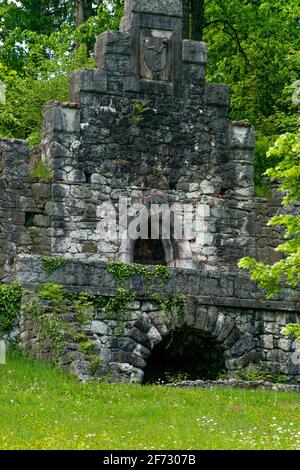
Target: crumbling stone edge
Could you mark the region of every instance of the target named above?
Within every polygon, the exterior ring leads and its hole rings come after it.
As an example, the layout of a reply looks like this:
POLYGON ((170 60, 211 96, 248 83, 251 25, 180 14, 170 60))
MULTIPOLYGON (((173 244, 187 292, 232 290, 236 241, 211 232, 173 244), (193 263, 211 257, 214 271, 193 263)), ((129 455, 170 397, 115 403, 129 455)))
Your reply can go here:
POLYGON ((210 389, 219 387, 222 388, 229 388, 252 389, 258 389, 274 391, 279 392, 295 392, 300 393, 300 385, 295 385, 278 383, 274 383, 267 381, 245 381, 234 379, 230 379, 228 380, 205 381, 201 380, 189 381, 184 381, 176 383, 165 384, 165 386, 175 388, 195 388, 210 389))

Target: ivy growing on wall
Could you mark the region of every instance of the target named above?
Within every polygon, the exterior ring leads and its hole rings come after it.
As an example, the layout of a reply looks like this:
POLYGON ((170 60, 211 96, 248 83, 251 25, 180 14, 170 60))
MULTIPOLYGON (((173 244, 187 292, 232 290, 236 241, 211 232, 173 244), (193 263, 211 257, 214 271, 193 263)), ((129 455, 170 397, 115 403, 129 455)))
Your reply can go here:
MULTIPOLYGON (((121 285, 123 290, 123 299, 127 298, 127 302, 129 302, 135 298, 136 293, 132 290, 129 292, 124 287, 124 282, 136 276, 143 276, 145 281, 146 288, 148 288, 151 281, 155 279, 159 281, 163 291, 165 290, 164 288, 171 277, 171 273, 169 268, 161 265, 157 265, 151 269, 149 267, 137 264, 131 264, 129 265, 119 261, 113 261, 107 264, 107 271, 111 273, 117 285, 121 285)), ((165 291, 163 295, 155 294, 150 294, 146 292, 146 296, 148 296, 148 300, 157 306, 164 316, 166 321, 170 324, 171 329, 182 323, 184 316, 185 296, 181 294, 176 294, 167 298, 165 291)), ((124 324, 124 312, 126 315, 126 309, 122 309, 123 314, 122 316, 124 324)))
POLYGON ((42 264, 43 268, 48 274, 52 274, 53 273, 57 270, 64 267, 67 263, 66 259, 62 257, 44 257, 42 260, 42 264))
MULTIPOLYGON (((94 318, 95 313, 100 312, 102 319, 113 319, 117 324, 114 329, 114 337, 119 336, 123 331, 128 315, 129 306, 136 298, 136 293, 134 287, 127 288, 125 282, 137 276, 143 276, 146 287, 146 298, 160 309, 171 328, 183 322, 185 297, 179 294, 168 297, 165 291, 155 295, 147 292, 152 280, 157 280, 164 288, 171 277, 170 270, 164 266, 148 267, 136 264, 129 265, 116 261, 107 264, 107 271, 111 273, 117 285, 117 293, 113 296, 109 296, 86 293, 67 292, 62 285, 51 283, 42 284, 37 292, 23 291, 22 311, 25 318, 31 322, 38 336, 37 349, 43 352, 44 344, 49 344, 51 352, 50 357, 53 363, 59 364, 70 342, 77 345, 77 351, 85 355, 89 361, 91 374, 98 374, 101 367, 101 362, 99 358, 94 352, 94 343, 84 330, 86 326, 88 331, 90 321, 94 318), (70 314, 73 318, 70 322, 70 314)), ((21 307, 22 287, 18 284, 13 284, 9 286, 0 286, 0 336, 9 333, 14 325, 21 307)), ((44 270, 49 274, 65 266, 67 262, 65 258, 44 257, 42 261, 44 270)))
POLYGON ((300 324, 289 324, 284 328, 283 333, 287 335, 291 335, 295 340, 300 341, 300 324))
POLYGON ((19 313, 20 309, 22 294, 22 289, 21 285, 17 283, 13 283, 12 285, 0 285, 0 338, 10 333, 16 322, 17 317, 19 313))
POLYGON ((117 284, 122 284, 123 285, 125 281, 135 276, 143 276, 146 283, 148 283, 155 278, 159 280, 164 283, 168 282, 171 277, 170 271, 168 267, 160 265, 155 266, 153 270, 145 266, 138 264, 126 264, 122 262, 116 261, 112 261, 107 264, 107 271, 112 274, 117 284))
POLYGON ((153 304, 157 306, 162 313, 164 317, 166 322, 170 324, 171 329, 181 325, 184 323, 184 314, 185 300, 185 296, 181 294, 176 294, 171 297, 166 299, 161 297, 157 294, 153 294, 150 298, 153 304))
POLYGON ((37 293, 31 292, 26 292, 26 301, 23 302, 22 309, 24 315, 33 325, 38 336, 38 341, 40 352, 43 352, 43 346, 47 341, 50 345, 51 353, 51 363, 60 364, 62 356, 66 351, 67 346, 69 342, 77 343, 77 351, 88 357, 91 364, 91 374, 94 375, 99 369, 100 365, 99 358, 93 352, 94 344, 85 333, 82 327, 88 323, 92 316, 88 309, 92 304, 89 294, 70 294, 65 291, 64 287, 58 284, 47 283, 42 285, 37 293), (72 305, 76 314, 76 317, 72 323, 65 317, 69 314, 68 303, 72 305), (44 303, 50 301, 50 306, 44 303), (47 312, 46 307, 50 307, 47 312))

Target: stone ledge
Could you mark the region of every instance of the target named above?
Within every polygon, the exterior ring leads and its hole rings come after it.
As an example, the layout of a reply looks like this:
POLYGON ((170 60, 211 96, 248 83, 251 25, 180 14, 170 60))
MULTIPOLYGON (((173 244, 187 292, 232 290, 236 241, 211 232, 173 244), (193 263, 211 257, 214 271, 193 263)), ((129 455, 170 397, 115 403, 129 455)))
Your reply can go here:
POLYGON ((243 381, 235 379, 230 379, 228 380, 206 381, 201 380, 191 381, 185 381, 173 384, 166 384, 165 387, 180 388, 198 388, 209 389, 218 387, 223 388, 229 388, 252 389, 260 389, 279 392, 300 392, 300 385, 295 385, 275 383, 270 382, 266 381, 243 381))
MULTIPOLYGON (((247 308, 259 310, 277 310, 296 312, 300 310, 299 293, 296 290, 297 298, 292 302, 292 291, 287 290, 274 300, 267 300, 263 298, 263 294, 245 273, 235 272, 226 272, 221 269, 217 272, 202 271, 190 269, 170 268, 171 278, 166 285, 166 295, 173 295, 177 293, 181 293, 204 305, 213 305, 237 308, 247 308)), ((117 292, 118 288, 111 274, 107 271, 105 262, 75 260, 69 259, 66 265, 49 276, 42 268, 42 256, 20 255, 16 257, 15 272, 15 278, 25 286, 33 287, 41 283, 52 282, 64 285, 69 289, 93 292, 102 295, 114 296, 117 292)), ((135 290, 138 298, 145 298, 147 291, 143 276, 135 276, 134 280, 129 278, 125 284, 127 288, 135 290)), ((161 292, 161 284, 154 278, 150 287, 154 293, 161 292)))
POLYGON ((207 64, 208 47, 206 43, 202 42, 187 40, 183 40, 183 62, 197 64, 207 64))

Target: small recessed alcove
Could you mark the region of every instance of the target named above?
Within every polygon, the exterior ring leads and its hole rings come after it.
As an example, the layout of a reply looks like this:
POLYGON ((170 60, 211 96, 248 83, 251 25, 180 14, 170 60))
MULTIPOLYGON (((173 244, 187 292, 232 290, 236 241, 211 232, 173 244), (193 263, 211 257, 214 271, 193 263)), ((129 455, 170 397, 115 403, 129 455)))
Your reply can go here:
POLYGON ((167 265, 164 248, 161 239, 155 240, 148 240, 138 239, 135 244, 134 247, 133 262, 144 265, 167 265))

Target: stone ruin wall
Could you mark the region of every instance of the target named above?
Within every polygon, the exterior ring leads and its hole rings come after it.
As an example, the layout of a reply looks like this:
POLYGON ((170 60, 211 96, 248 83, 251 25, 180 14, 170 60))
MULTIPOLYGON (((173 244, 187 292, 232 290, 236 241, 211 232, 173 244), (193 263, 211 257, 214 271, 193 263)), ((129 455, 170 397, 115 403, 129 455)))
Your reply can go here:
MULTIPOLYGON (((229 370, 258 358, 271 368, 278 369, 293 380, 300 371, 292 369, 290 360, 295 347, 280 333, 282 324, 300 321, 295 304, 291 303, 287 310, 284 296, 273 304, 258 305, 260 293, 249 280, 233 270, 241 257, 249 255, 264 261, 274 261, 273 248, 281 242, 281 232, 265 226, 269 217, 280 208, 280 199, 276 195, 270 200, 254 198, 253 159, 255 136, 253 128, 246 122, 229 122, 230 90, 224 85, 205 84, 205 67, 207 60, 206 44, 181 39, 181 2, 164 0, 150 2, 133 0, 125 2, 125 15, 119 32, 106 32, 98 38, 95 48, 96 68, 76 71, 70 78, 70 101, 66 103, 54 101, 45 105, 42 142, 38 149, 30 152, 25 142, 6 139, 0 140, 0 278, 2 283, 17 279, 34 289, 43 281, 43 274, 35 263, 35 256, 64 256, 72 263, 51 280, 73 289, 81 285, 88 292, 93 286, 93 277, 101 263, 116 259, 130 263, 133 259, 134 242, 130 240, 112 240, 110 236, 104 241, 99 232, 99 224, 110 219, 121 197, 127 197, 131 203, 158 204, 202 204, 206 212, 201 245, 194 240, 163 242, 168 267, 175 268, 172 292, 184 289, 180 275, 190 287, 187 298, 194 297, 192 317, 186 316, 186 322, 204 332, 208 332, 224 347, 229 370), (53 174, 50 180, 33 179, 32 170, 39 161, 53 174), (228 336, 235 330, 235 341, 226 346, 227 337, 222 339, 223 320, 231 325, 233 318, 235 326, 228 336), (77 274, 68 272, 76 262, 77 274), (244 289, 236 288, 242 278, 244 289)), ((148 333, 155 325, 141 328, 149 340, 131 342, 131 322, 145 316, 145 300, 142 295, 131 309, 137 317, 129 321, 122 336, 127 345, 112 346, 109 325, 96 317, 90 330, 98 345, 105 370, 112 368, 121 380, 134 367, 133 380, 141 379, 142 365, 154 344, 148 333)), ((22 341, 25 347, 34 348, 37 337, 24 317, 21 322, 22 341)), ((101 294, 113 295, 110 278, 101 294)))
MULTIPOLYGON (((53 164, 64 165, 72 176, 77 175, 77 181, 61 181, 54 178, 51 182, 35 179, 30 176, 35 154, 30 157, 30 152, 25 142, 6 139, 1 139, 0 146, 0 278, 3 282, 11 278, 15 258, 17 254, 60 255, 68 258, 102 260, 119 259, 130 262, 129 244, 124 247, 117 243, 109 243, 98 239, 97 226, 101 220, 101 216, 108 217, 112 202, 117 207, 119 195, 132 196, 134 202, 140 202, 140 198, 157 203, 165 203, 166 192, 136 189, 129 188, 124 190, 113 188, 112 178, 108 178, 99 173, 91 173, 90 182, 80 181, 76 168, 78 162, 54 157, 53 164), (105 188, 97 181, 109 182, 105 188)), ((266 262, 273 262, 276 255, 273 250, 282 240, 281 230, 266 225, 271 215, 281 211, 280 196, 274 191, 271 199, 255 198, 243 200, 215 195, 203 194, 199 189, 202 183, 192 183, 192 189, 199 188, 191 193, 173 190, 168 193, 168 201, 173 202, 181 201, 186 202, 194 201, 195 194, 209 207, 209 215, 206 219, 207 232, 202 248, 191 244, 188 260, 182 260, 178 253, 175 259, 170 259, 169 266, 184 267, 186 262, 189 267, 211 268, 215 269, 219 266, 232 266, 243 256, 249 255, 266 262)), ((83 171, 80 178, 85 178, 83 171)))
MULTIPOLYGON (((225 367, 230 377, 234 377, 236 370, 254 363, 260 363, 273 374, 283 376, 291 383, 297 383, 300 375, 300 343, 284 335, 282 331, 288 322, 300 323, 300 303, 295 303, 292 292, 285 291, 275 300, 270 301, 262 300, 260 292, 244 273, 238 277, 234 273, 216 272, 200 273, 196 270, 177 269, 171 268, 171 278, 163 289, 163 297, 170 298, 179 293, 187 296, 184 314, 180 320, 162 312, 156 304, 152 302, 148 292, 162 294, 161 284, 154 279, 148 287, 143 277, 138 275, 127 281, 125 285, 128 291, 134 291, 136 296, 135 301, 129 303, 126 315, 120 324, 120 312, 107 314, 106 310, 94 309, 87 323, 75 326, 93 345, 93 351, 101 360, 100 375, 104 374, 113 382, 123 381, 140 384, 143 380, 144 369, 154 348, 175 327, 186 327, 191 328, 210 341, 224 358, 225 367)), ((118 285, 111 274, 107 273, 106 264, 97 262, 73 260, 50 276, 43 269, 41 257, 22 256, 17 259, 17 278, 26 287, 33 291, 41 283, 52 282, 63 285, 66 292, 88 292, 92 294, 115 296, 118 291, 118 285)), ((21 343, 24 348, 32 351, 42 360, 51 358, 51 345, 40 339, 35 323, 27 315, 24 308, 20 323, 21 343)), ((80 351, 80 345, 70 339, 64 350, 62 361, 65 368, 75 373, 80 379, 85 380, 92 376, 89 370, 90 362, 89 356, 80 351)), ((62 316, 63 320, 71 324, 76 325, 76 312, 72 303, 67 301, 62 316)), ((45 312, 50 315, 53 308, 53 301, 41 300, 45 312)))
POLYGON ((202 204, 206 213, 201 244, 195 240, 164 242, 167 265, 176 267, 217 269, 221 266, 231 269, 241 257, 247 255, 263 257, 266 262, 274 256, 270 248, 279 243, 278 232, 265 227, 273 202, 253 198, 253 152, 255 144, 254 130, 246 123, 228 123, 230 92, 227 86, 205 84, 206 44, 181 39, 181 18, 179 2, 169 5, 151 2, 151 8, 158 12, 152 15, 144 1, 127 2, 121 32, 106 32, 98 38, 95 48, 96 68, 76 71, 70 78, 70 103, 51 102, 45 107, 42 145, 38 149, 40 161, 52 172, 52 182, 32 180, 30 171, 37 160, 37 151, 30 153, 25 142, 2 140, 0 146, 1 169, 0 258, 1 279, 7 279, 16 253, 28 253, 62 255, 70 258, 100 260, 120 259, 132 263, 134 242, 129 241, 112 240, 109 233, 105 241, 99 232, 99 225, 118 207, 119 197, 127 197, 131 203, 158 204, 202 204), (156 70, 146 45, 148 40, 150 50, 158 45, 166 48, 165 67, 162 72, 156 70), (143 106, 143 112, 136 111, 137 103, 143 106))

